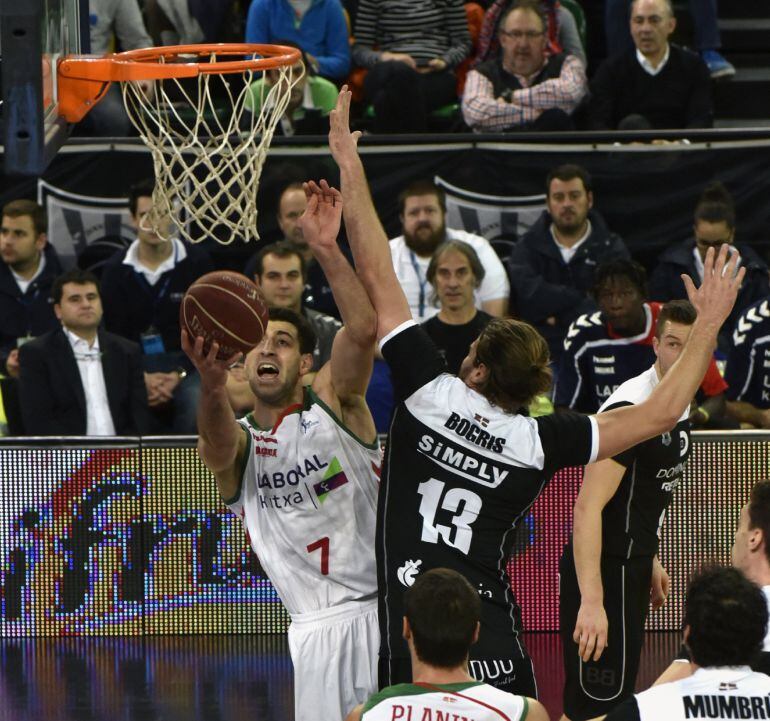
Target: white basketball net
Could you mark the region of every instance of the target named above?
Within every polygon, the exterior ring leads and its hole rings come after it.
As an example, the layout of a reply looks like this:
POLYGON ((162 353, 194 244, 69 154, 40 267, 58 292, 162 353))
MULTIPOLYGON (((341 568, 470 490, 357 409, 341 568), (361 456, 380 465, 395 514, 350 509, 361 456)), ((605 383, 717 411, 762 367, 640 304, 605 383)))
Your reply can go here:
MULTIPOLYGON (((270 86, 263 82, 257 112, 250 111, 253 105, 251 85, 260 75, 250 70, 243 71, 244 88, 234 92, 227 74, 200 73, 196 78, 122 83, 123 97, 128 115, 152 154, 155 177, 152 209, 145 223, 161 237, 169 237, 169 220, 175 227, 174 234, 195 244, 209 238, 226 245, 238 239, 245 241, 257 240, 257 194, 261 172, 276 126, 288 106, 292 89, 303 76, 289 67, 279 67, 277 80, 270 86)), ((216 62, 216 56, 212 55, 209 62, 216 62)))

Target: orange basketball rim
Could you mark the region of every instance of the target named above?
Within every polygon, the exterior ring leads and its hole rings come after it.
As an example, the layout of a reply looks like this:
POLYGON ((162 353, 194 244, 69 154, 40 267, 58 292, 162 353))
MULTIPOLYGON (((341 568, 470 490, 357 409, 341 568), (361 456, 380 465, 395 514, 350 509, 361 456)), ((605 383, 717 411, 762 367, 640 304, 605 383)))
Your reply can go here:
POLYGON ((269 69, 292 66, 301 60, 300 49, 287 46, 243 43, 215 43, 145 48, 102 56, 67 56, 60 61, 57 69, 60 113, 69 123, 79 122, 102 98, 112 82, 122 82, 190 78, 206 75, 264 71, 269 69), (236 56, 238 60, 220 60, 236 56))

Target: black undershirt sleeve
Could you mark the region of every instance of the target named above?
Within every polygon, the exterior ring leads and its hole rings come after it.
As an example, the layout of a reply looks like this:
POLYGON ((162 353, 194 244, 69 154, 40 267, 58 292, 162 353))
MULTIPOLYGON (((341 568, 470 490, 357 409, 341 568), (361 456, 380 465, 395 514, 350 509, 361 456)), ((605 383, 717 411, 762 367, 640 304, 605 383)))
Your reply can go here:
POLYGON ((593 426, 589 417, 583 414, 566 411, 536 418, 545 457, 545 469, 550 473, 565 467, 586 465, 590 460, 593 437, 593 426))
POLYGON ((395 396, 398 401, 404 401, 420 388, 441 374, 447 372, 446 363, 435 344, 420 325, 415 324, 405 328, 390 338, 382 347, 382 353, 390 368, 395 396))

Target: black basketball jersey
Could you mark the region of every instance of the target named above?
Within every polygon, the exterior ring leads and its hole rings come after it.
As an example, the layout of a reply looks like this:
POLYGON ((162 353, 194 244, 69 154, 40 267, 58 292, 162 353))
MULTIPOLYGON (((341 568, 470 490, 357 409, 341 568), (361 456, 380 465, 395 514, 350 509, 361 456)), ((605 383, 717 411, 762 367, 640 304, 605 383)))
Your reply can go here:
POLYGON ((402 595, 419 574, 435 567, 450 567, 463 574, 478 591, 482 600, 482 627, 479 641, 472 653, 479 658, 502 647, 514 648, 521 625, 519 613, 505 568, 516 528, 555 471, 561 467, 581 465, 594 460, 599 446, 596 422, 590 417, 568 413, 534 419, 504 412, 456 377, 445 373, 440 354, 423 329, 409 321, 383 340, 382 351, 391 368, 398 404, 393 417, 384 462, 378 509, 377 550, 382 655, 396 657, 409 656, 401 636, 403 612, 402 595))
MULTIPOLYGON (((618 489, 602 511, 603 548, 603 554, 624 558, 655 555, 658 551, 659 531, 666 510, 681 479, 690 451, 690 424, 686 410, 671 431, 643 442, 617 455, 614 459, 626 468, 618 489)), ((640 403, 647 399, 658 383, 655 366, 622 384, 601 407, 600 411, 640 403)))

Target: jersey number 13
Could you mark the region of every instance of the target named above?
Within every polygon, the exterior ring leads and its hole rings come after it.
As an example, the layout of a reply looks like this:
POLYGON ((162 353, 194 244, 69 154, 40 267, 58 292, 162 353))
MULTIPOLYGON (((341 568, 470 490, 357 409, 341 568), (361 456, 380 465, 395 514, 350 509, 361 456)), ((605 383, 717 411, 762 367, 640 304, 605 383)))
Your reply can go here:
POLYGON ((478 495, 466 489, 452 488, 444 493, 446 483, 432 478, 418 485, 418 493, 422 496, 419 512, 423 519, 421 541, 431 543, 438 543, 439 538, 445 543, 467 555, 469 551, 472 539, 471 524, 477 519, 483 502, 478 495), (451 526, 436 523, 436 515, 439 508, 456 514, 451 520, 451 526))

